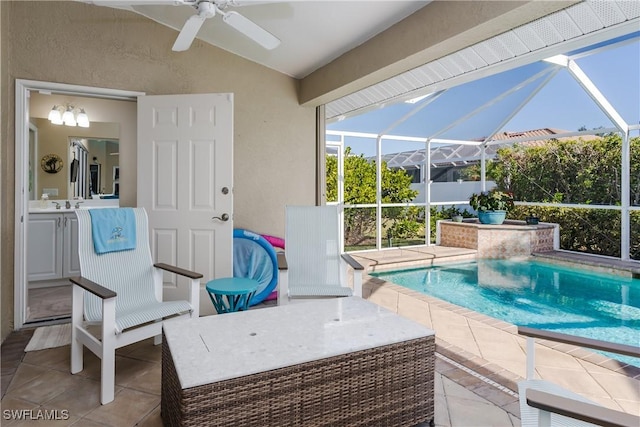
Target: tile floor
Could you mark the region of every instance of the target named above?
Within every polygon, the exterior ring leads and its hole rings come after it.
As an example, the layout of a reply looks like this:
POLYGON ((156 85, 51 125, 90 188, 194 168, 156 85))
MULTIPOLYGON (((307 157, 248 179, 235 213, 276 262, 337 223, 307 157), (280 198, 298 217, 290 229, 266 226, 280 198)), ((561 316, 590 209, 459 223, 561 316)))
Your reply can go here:
POLYGON ((50 287, 29 289, 28 294, 28 300, 29 314, 27 322, 33 322, 48 319, 58 319, 66 317, 70 318, 71 314, 71 304, 72 286, 66 282, 64 285, 50 287))
MULTIPOLYGON (((435 421, 437 426, 519 426, 519 413, 515 384, 524 374, 524 339, 516 335, 513 326, 365 275, 364 296, 374 302, 435 329, 437 336, 435 403, 435 421), (481 375, 493 384, 481 380, 481 375)), ((85 357, 85 370, 76 375, 69 374, 69 346, 27 353, 21 351, 28 341, 28 331, 19 331, 2 344, 2 426, 13 426, 160 426, 160 346, 153 346, 150 340, 119 349, 117 354, 116 395, 115 401, 102 407, 99 403, 99 360, 89 352, 85 357), (45 421, 11 419, 12 410, 23 411, 14 413, 38 415, 38 410, 58 411, 49 413, 66 419, 45 421)), ((640 415, 640 369, 620 365, 599 355, 567 346, 537 345, 538 373, 612 408, 640 415)), ((386 268, 404 260, 415 265, 428 264, 474 257, 474 252, 430 247, 381 253, 376 257, 368 253, 362 259, 375 268, 386 268)))
MULTIPOLYGON (((69 345, 61 347, 22 354, 1 402, 3 418, 1 422, 2 426, 112 426, 116 427, 135 426, 161 426, 160 405, 161 370, 161 346, 154 346, 151 339, 118 350, 116 361, 116 396, 112 403, 102 406, 99 402, 99 360, 91 353, 85 351, 85 369, 77 375, 69 374, 69 345), (61 419, 48 421, 16 419, 14 414, 35 418, 45 412, 61 419)), ((441 358, 437 358, 435 384, 435 426, 518 426, 516 398, 495 388, 486 398, 461 384, 475 384, 469 374, 441 358), (509 405, 509 410, 502 408, 500 404, 509 405)), ((12 363, 3 355, 3 370, 12 363)), ((27 335, 23 341, 26 346, 27 335)), ((487 394, 487 390, 479 390, 487 394)))

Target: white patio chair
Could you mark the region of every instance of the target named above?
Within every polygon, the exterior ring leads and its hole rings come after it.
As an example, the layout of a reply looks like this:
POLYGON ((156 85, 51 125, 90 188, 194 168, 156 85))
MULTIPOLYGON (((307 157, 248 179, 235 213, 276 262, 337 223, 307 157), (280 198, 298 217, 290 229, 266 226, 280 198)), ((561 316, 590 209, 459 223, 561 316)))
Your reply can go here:
POLYGON ((136 235, 135 249, 96 254, 92 234, 92 223, 89 210, 77 210, 80 270, 82 276, 70 279, 73 285, 71 358, 71 373, 75 374, 83 370, 83 345, 101 359, 101 403, 106 404, 114 400, 115 374, 115 349, 152 337, 155 344, 161 343, 162 319, 181 316, 199 317, 200 274, 163 264, 153 264, 149 244, 147 215, 143 208, 134 208, 136 235), (162 270, 187 277, 189 285, 186 294, 187 300, 162 302, 162 270), (95 337, 87 327, 93 324, 100 324, 100 337, 95 337))
POLYGON ((527 337, 527 379, 519 382, 518 387, 522 427, 538 427, 561 426, 581 427, 586 426, 609 426, 636 427, 640 426, 640 417, 630 414, 606 408, 552 382, 535 378, 535 338, 570 344, 583 347, 637 357, 640 357, 640 347, 636 347, 541 330, 525 327, 518 327, 518 333, 527 337))
POLYGON ((334 297, 357 296, 362 297, 362 275, 363 267, 349 255, 341 252, 341 245, 339 239, 339 218, 337 206, 287 206, 285 228, 285 253, 278 255, 279 276, 278 281, 278 305, 284 305, 293 300, 301 300, 334 297), (353 288, 348 287, 346 265, 353 269, 353 288))

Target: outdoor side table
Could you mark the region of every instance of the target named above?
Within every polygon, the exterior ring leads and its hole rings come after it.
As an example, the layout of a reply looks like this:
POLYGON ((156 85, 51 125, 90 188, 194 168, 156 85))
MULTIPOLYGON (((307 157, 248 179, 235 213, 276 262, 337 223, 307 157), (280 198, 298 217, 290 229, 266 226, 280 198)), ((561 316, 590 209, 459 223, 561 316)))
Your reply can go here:
POLYGON ((255 294, 259 285, 258 281, 246 278, 222 278, 209 281, 206 285, 206 289, 215 308, 218 314, 233 312, 248 309, 251 300, 255 294))

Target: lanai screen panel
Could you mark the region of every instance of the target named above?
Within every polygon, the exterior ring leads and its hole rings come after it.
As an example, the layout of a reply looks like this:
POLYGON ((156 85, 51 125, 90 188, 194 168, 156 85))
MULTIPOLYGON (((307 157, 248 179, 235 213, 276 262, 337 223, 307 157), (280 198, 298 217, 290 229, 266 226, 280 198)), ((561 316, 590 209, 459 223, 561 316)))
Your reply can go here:
POLYGON ((519 110, 526 104, 528 99, 536 94, 554 74, 558 71, 557 67, 549 66, 543 71, 513 86, 505 92, 498 94, 496 98, 492 99, 488 105, 478 111, 472 116, 452 127, 440 135, 439 138, 457 140, 477 140, 482 141, 490 138, 513 114, 517 115, 519 110))
POLYGON ((382 105, 377 109, 361 114, 350 116, 342 120, 334 121, 328 123, 326 128, 329 130, 337 130, 355 132, 359 132, 379 134, 385 131, 394 123, 409 113, 415 108, 414 104, 402 102, 396 102, 389 105, 382 105))
POLYGON ((591 55, 575 58, 576 62, 598 88, 628 125, 640 123, 640 33, 635 33, 634 37, 628 38, 610 49, 601 50, 591 55))
MULTIPOLYGON (((475 112, 490 107, 494 99, 520 85, 539 74, 550 71, 556 67, 552 64, 540 62, 536 62, 528 65, 460 85, 449 89, 430 103, 416 114, 394 127, 389 133, 395 135, 400 135, 430 138, 439 137, 443 131, 470 116, 475 112)), ((486 129, 496 128, 507 113, 490 117, 490 122, 485 123, 482 128, 469 128, 464 133, 466 139, 476 140, 486 136, 486 129)), ((430 100, 423 100, 415 105, 419 105, 430 100)))
POLYGON ((562 69, 524 106, 501 131, 525 130, 547 128, 563 130, 569 132, 573 132, 583 129, 612 128, 614 126, 612 122, 580 85, 569 73, 566 69, 562 69))

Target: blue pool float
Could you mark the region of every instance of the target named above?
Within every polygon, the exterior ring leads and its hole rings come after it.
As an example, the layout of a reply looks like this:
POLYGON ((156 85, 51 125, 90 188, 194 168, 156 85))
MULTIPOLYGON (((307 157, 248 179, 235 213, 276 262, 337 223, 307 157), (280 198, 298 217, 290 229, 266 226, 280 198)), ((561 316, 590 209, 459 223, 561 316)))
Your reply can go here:
POLYGON ((278 273, 276 253, 274 248, 265 238, 258 234, 244 229, 234 229, 233 236, 233 277, 250 278, 259 282, 258 290, 250 302, 251 306, 261 303, 272 293, 277 285, 278 273))

